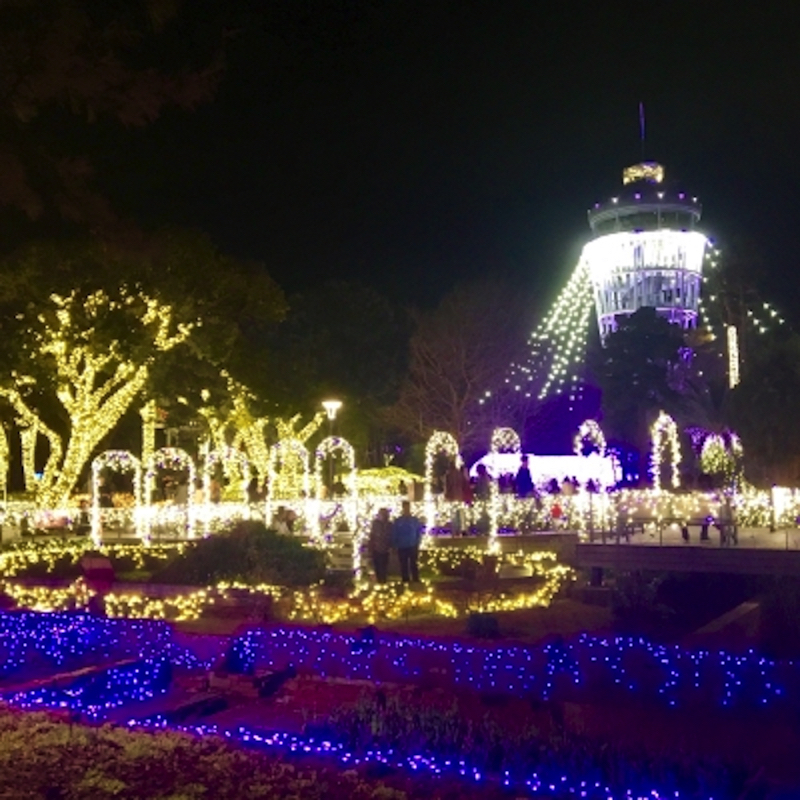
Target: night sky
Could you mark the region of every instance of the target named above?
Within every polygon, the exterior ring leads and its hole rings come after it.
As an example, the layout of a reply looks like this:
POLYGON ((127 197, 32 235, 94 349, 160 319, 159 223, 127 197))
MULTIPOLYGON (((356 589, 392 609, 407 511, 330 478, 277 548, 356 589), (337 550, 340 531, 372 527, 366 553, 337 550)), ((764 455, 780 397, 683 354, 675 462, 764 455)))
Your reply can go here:
POLYGON ((618 190, 622 168, 640 159, 638 103, 644 101, 647 121, 646 154, 704 204, 703 228, 724 248, 743 241, 762 255, 755 279, 764 296, 792 318, 800 297, 795 265, 800 238, 800 47, 800 3, 737 4, 710 2, 539 2, 535 0, 323 2, 195 2, 184 6, 191 23, 186 48, 222 23, 235 33, 228 46, 226 74, 215 101, 193 113, 167 114, 148 130, 128 132, 105 159, 105 180, 118 208, 151 225, 174 223, 202 228, 228 253, 261 261, 289 292, 327 278, 357 279, 406 302, 431 304, 458 280, 491 274, 513 279, 548 302, 567 277, 588 234, 586 208, 618 190))

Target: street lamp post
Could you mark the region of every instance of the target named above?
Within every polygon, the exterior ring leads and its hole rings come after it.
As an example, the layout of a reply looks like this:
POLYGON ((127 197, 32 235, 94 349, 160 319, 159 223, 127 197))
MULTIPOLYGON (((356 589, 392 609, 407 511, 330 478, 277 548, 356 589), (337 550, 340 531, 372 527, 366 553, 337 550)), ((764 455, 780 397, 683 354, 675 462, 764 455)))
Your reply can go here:
MULTIPOLYGON (((322 401, 322 406, 326 413, 328 419, 329 437, 333 436, 333 426, 338 412, 342 406, 342 402, 334 399, 322 401)), ((331 495, 333 495, 333 455, 329 455, 329 484, 331 495)))

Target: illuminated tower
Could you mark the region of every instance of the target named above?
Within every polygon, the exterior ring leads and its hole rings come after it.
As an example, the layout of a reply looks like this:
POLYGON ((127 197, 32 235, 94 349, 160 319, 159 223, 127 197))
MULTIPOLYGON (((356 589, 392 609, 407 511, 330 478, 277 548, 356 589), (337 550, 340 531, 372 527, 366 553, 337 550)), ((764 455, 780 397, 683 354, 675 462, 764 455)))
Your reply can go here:
POLYGON ((659 315, 684 328, 693 328, 697 324, 706 236, 695 230, 702 210, 697 198, 664 185, 664 168, 655 162, 642 162, 623 171, 623 187, 620 193, 605 203, 598 203, 587 213, 594 237, 583 249, 581 259, 591 281, 601 340, 617 329, 620 318, 631 314, 643 307, 653 307, 659 315))

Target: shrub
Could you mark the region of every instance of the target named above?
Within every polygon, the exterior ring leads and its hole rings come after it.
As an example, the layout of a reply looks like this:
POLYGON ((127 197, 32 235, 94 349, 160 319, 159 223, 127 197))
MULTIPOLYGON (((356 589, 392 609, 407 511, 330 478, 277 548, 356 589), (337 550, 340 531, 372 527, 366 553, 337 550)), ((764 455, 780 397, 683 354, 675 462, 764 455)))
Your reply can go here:
POLYGON ((89 800, 114 797, 123 800, 174 800, 178 798, 205 800, 247 800, 251 798, 293 798, 297 800, 378 800, 382 798, 405 799, 408 795, 390 789, 377 782, 365 781, 354 771, 338 771, 329 767, 287 764, 278 759, 233 748, 218 740, 209 738, 199 739, 184 734, 135 732, 107 727, 94 728, 58 722, 43 714, 0 713, 0 797, 27 800, 50 798, 89 800))
POLYGON ((324 555, 319 551, 305 546, 300 540, 268 530, 261 522, 240 522, 229 530, 199 541, 155 574, 153 578, 155 582, 206 586, 221 581, 239 581, 250 584, 264 583, 291 586, 308 586, 322 579, 324 575, 324 555))

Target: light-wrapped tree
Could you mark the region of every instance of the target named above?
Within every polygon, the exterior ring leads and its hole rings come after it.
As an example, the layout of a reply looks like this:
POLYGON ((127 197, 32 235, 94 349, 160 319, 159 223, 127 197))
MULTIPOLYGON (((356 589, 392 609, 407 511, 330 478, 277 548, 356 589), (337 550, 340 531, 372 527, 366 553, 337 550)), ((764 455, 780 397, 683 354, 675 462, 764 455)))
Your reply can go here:
POLYGON ((29 370, 14 370, 0 389, 0 396, 12 406, 21 427, 44 435, 50 446, 43 475, 36 485, 36 501, 42 507, 57 508, 65 502, 95 448, 117 423, 146 385, 151 365, 158 357, 186 340, 194 324, 177 322, 170 306, 143 292, 122 286, 114 294, 101 290, 86 293, 76 289, 66 296, 53 294, 45 305, 30 305, 29 312, 20 315, 21 342, 29 370), (47 419, 55 408, 62 424, 58 425, 47 419))

